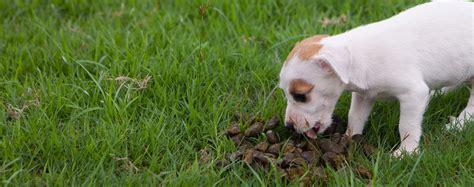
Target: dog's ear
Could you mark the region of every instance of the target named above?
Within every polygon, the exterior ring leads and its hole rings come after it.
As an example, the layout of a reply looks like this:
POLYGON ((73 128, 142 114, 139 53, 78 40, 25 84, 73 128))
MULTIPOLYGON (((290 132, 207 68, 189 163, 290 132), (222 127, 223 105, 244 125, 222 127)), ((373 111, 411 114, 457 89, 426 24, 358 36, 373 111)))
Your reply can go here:
POLYGON ((323 71, 330 74, 335 73, 341 80, 345 84, 349 84, 349 76, 351 60, 351 56, 350 52, 348 48, 344 46, 332 46, 324 45, 324 49, 314 58, 316 62, 323 71))

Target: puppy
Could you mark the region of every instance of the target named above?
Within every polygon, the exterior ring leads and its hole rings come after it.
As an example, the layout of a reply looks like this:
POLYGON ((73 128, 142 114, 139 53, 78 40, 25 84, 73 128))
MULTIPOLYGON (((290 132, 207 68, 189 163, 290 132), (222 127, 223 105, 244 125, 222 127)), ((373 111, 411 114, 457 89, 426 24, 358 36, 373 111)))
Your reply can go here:
MULTIPOLYGON (((281 70, 279 87, 285 92, 287 103, 285 119, 285 126, 314 139, 318 133, 322 133, 331 123, 331 117, 338 99, 344 90, 352 92, 352 99, 348 117, 348 124, 347 135, 361 134, 374 102, 378 98, 396 98, 400 103, 400 109, 399 130, 401 142, 400 147, 392 154, 399 155, 403 152, 412 153, 417 149, 422 131, 422 118, 429 99, 430 90, 455 86, 466 82, 474 87, 474 3, 454 1, 441 1, 422 4, 407 10, 389 19, 356 28, 341 34, 330 36, 319 35, 307 38, 297 43, 288 56, 281 70)), ((474 114, 474 88, 471 93, 467 106, 458 117, 458 121, 462 123, 474 114)))

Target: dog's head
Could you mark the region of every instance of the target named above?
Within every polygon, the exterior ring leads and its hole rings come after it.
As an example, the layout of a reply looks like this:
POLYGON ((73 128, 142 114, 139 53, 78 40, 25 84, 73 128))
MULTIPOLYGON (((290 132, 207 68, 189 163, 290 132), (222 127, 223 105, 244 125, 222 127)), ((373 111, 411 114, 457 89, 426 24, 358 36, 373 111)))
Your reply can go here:
POLYGON ((287 101, 287 105, 285 117, 285 126, 295 130, 299 133, 303 133, 310 138, 315 138, 317 133, 322 133, 332 124, 332 115, 338 99, 349 81, 348 75, 350 60, 348 50, 344 47, 326 44, 323 42, 326 36, 318 35, 307 38, 297 43, 288 56, 282 68, 280 75, 280 87, 285 93, 287 101))

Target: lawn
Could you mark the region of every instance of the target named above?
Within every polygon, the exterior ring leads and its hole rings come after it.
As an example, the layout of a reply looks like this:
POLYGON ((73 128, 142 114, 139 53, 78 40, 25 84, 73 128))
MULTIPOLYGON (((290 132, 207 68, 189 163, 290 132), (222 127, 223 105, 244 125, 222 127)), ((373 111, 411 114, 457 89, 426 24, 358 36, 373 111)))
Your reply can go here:
MULTIPOLYGON (((247 185, 252 186, 299 185, 298 180, 287 183, 279 173, 260 169, 252 170, 243 162, 235 162, 225 168, 215 167, 214 161, 236 149, 233 143, 220 132, 228 126, 235 111, 248 112, 264 118, 277 114, 283 118, 285 103, 283 92, 277 88, 279 70, 285 57, 297 40, 316 34, 336 34, 361 25, 384 19, 424 1, 420 0, 368 0, 346 1, 330 0, 264 1, 251 0, 235 1, 172 0, 146 1, 130 0, 126 1, 50 0, 10 1, 2 0, 0 4, 0 162, 0 186, 42 185, 99 185, 234 186, 247 185), (199 161, 202 148, 209 151, 208 162, 199 161)), ((398 159, 390 156, 390 151, 397 147, 399 140, 397 124, 399 111, 396 101, 381 101, 376 104, 365 131, 368 142, 377 146, 378 152, 374 159, 357 156, 347 161, 346 166, 363 165, 371 169, 374 176, 370 181, 355 175, 350 169, 328 170, 329 178, 326 185, 335 186, 393 185, 410 186, 436 185, 441 186, 474 186, 474 125, 469 125, 462 131, 445 131, 443 127, 450 115, 457 115, 468 101, 468 87, 462 87, 452 93, 433 97, 426 113, 423 125, 422 149, 419 154, 398 159)), ((340 99, 335 113, 346 119, 351 96, 346 92, 340 99)))

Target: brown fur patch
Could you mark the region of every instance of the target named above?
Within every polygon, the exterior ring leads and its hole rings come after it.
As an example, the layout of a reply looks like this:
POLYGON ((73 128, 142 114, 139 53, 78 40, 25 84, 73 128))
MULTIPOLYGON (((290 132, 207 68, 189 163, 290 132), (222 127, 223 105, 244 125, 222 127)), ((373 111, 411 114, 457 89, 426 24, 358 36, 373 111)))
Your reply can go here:
POLYGON ((319 52, 319 51, 322 47, 322 45, 318 43, 313 43, 306 46, 302 47, 299 53, 299 55, 300 59, 304 60, 308 60, 314 55, 319 52))
POLYGON ((302 79, 295 79, 290 82, 289 91, 292 94, 305 94, 310 92, 314 87, 314 85, 302 79))
POLYGON ((286 60, 285 59, 285 64, 298 53, 298 56, 303 60, 307 60, 315 54, 318 53, 322 46, 319 42, 324 38, 328 36, 326 35, 314 35, 316 36, 309 37, 301 41, 296 43, 294 47, 289 54, 286 60))

